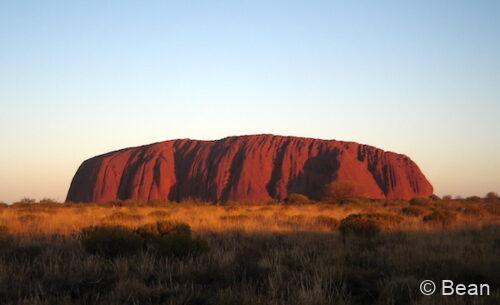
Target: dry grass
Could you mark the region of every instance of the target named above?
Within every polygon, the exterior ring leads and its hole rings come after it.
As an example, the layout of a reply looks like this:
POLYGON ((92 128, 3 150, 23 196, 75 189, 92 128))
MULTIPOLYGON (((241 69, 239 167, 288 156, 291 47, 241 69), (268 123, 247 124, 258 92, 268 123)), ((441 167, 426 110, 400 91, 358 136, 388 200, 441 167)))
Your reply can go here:
POLYGON ((0 304, 228 304, 346 304, 458 304, 500 304, 500 268, 497 261, 500 251, 500 204, 451 200, 412 204, 402 201, 389 202, 364 200, 344 205, 313 204, 293 205, 217 205, 194 203, 120 206, 89 204, 84 205, 34 204, 0 207, 0 304), (489 283, 493 289, 493 295, 486 297, 423 297, 418 291, 419 282, 424 279, 449 279, 464 283, 489 283), (208 247, 195 255, 177 248, 178 241, 190 246, 189 241, 178 237, 160 240, 155 236, 153 244, 138 239, 128 240, 127 234, 138 234, 158 221, 189 224, 180 227, 208 247), (132 250, 121 256, 119 250, 104 256, 82 241, 89 227, 117 228, 123 228, 108 235, 105 230, 99 231, 97 247, 107 247, 107 239, 129 245, 132 250), (370 225, 376 226, 375 234, 358 234, 352 229, 345 245, 340 234, 343 219, 353 214, 359 214, 362 219, 370 219, 370 225), (441 215, 454 215, 443 222, 441 215))
POLYGON ((378 214, 403 217, 403 221, 399 222, 397 226, 392 226, 391 230, 412 231, 425 231, 439 229, 432 221, 424 221, 425 217, 440 211, 446 211, 455 215, 453 221, 449 224, 448 228, 479 227, 485 224, 500 223, 500 213, 490 204, 478 203, 437 201, 426 206, 414 206, 404 202, 365 201, 344 205, 319 204, 293 205, 216 205, 205 203, 179 203, 133 206, 85 204, 71 205, 54 204, 48 205, 38 204, 26 206, 15 206, 7 208, 0 208, 0 226, 6 226, 13 234, 59 234, 66 235, 74 233, 85 227, 100 225, 120 225, 128 227, 134 227, 160 220, 170 220, 189 224, 194 232, 201 234, 208 232, 240 231, 247 233, 332 232, 332 226, 325 223, 327 219, 339 221, 351 214, 378 214), (407 212, 418 209, 418 214, 407 212))

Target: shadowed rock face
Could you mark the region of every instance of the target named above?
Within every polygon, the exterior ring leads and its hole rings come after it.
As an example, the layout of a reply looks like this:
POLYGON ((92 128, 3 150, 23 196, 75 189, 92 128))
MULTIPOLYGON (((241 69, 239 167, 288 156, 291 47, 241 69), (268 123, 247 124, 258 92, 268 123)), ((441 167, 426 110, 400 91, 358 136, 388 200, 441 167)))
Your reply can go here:
POLYGON ((214 141, 204 141, 183 139, 161 142, 139 147, 129 148, 94 157, 83 162, 74 176, 66 200, 74 202, 100 202, 131 199, 179 201, 185 199, 194 198, 206 201, 267 201, 274 198, 283 199, 290 193, 301 193, 318 200, 325 185, 332 181, 352 181, 363 195, 370 198, 406 199, 430 195, 434 192, 432 187, 415 163, 406 156, 351 142, 268 135, 252 135, 246 136, 230 137, 214 141))

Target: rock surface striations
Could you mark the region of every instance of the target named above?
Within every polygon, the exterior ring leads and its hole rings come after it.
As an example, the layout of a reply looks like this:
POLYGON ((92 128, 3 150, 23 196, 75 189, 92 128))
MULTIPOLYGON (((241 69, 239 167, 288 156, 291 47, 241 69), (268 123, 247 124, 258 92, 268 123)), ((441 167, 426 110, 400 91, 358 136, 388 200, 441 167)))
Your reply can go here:
POLYGON ((359 193, 368 198, 406 199, 432 195, 433 188, 415 163, 407 156, 352 142, 283 136, 265 135, 229 137, 214 141, 206 141, 183 139, 166 141, 138 147, 128 148, 94 157, 83 162, 74 176, 66 200, 73 202, 101 202, 131 199, 180 201, 188 198, 209 201, 257 201, 264 202, 274 199, 283 199, 290 193, 300 193, 314 199, 319 199, 326 184, 332 181, 350 181, 355 184, 359 193))

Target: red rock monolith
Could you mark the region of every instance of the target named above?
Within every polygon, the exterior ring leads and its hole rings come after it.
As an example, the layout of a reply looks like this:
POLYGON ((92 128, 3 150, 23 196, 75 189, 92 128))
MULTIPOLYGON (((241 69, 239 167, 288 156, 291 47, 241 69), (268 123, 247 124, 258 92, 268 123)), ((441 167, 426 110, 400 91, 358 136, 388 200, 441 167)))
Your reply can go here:
POLYGON ((229 137, 214 141, 206 141, 182 139, 166 141, 143 146, 124 149, 91 158, 83 162, 73 178, 66 200, 72 202, 102 202, 131 199, 181 201, 187 199, 196 199, 206 201, 251 201, 266 202, 273 199, 284 199, 289 193, 302 193, 313 199, 320 199, 325 185, 333 181, 350 181, 356 184, 358 193, 367 198, 407 199, 432 195, 433 188, 416 164, 407 156, 352 142, 283 136, 265 135, 252 135, 229 137))

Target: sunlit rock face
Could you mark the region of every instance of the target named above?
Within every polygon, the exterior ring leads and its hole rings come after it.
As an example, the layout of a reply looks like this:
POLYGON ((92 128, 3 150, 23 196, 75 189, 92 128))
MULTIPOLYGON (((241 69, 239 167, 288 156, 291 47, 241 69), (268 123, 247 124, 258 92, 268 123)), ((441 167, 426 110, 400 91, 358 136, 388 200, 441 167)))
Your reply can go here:
POLYGON ((131 199, 180 201, 188 198, 209 201, 253 201, 266 202, 273 199, 283 199, 290 193, 300 193, 319 200, 326 184, 333 181, 349 181, 356 186, 358 193, 369 198, 405 199, 433 195, 432 186, 414 162, 407 156, 352 142, 283 136, 265 135, 251 135, 230 137, 213 141, 183 139, 166 141, 138 147, 128 148, 94 157, 83 162, 74 176, 67 197, 68 202, 101 202, 131 199))

